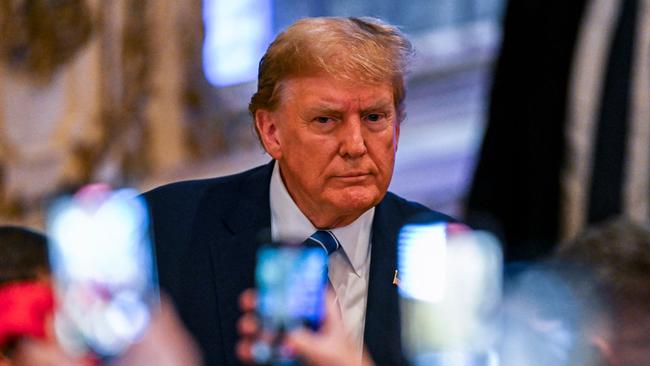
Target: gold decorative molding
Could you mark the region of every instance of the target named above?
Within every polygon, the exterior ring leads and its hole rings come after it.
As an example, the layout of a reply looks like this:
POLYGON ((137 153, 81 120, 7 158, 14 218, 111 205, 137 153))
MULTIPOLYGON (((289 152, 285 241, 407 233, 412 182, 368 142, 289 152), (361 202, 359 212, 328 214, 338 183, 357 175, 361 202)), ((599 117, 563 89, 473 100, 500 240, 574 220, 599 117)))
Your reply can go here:
POLYGON ((92 20, 87 4, 85 0, 8 0, 0 2, 0 56, 6 65, 15 70, 22 71, 31 76, 34 81, 45 82, 49 81, 56 70, 72 58, 89 38, 92 28, 92 20))
POLYGON ((164 174, 208 154, 218 144, 220 131, 204 113, 210 88, 203 78, 201 58, 202 38, 201 2, 197 0, 180 3, 174 0, 32 0, 2 0, 0 4, 0 87, 0 222, 34 222, 34 217, 42 217, 41 206, 47 196, 93 181, 102 181, 116 185, 136 186, 151 175, 164 174))

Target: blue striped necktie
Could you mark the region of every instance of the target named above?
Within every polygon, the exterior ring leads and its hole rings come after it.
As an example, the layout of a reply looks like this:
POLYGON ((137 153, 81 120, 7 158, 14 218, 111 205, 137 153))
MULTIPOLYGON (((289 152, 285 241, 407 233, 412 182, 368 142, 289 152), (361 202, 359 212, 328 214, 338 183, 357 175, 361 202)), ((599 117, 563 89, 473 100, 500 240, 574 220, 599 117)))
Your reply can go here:
POLYGON ((340 244, 338 240, 335 236, 331 231, 323 230, 318 230, 303 242, 303 245, 310 247, 314 247, 324 249, 328 256, 340 248, 340 244))

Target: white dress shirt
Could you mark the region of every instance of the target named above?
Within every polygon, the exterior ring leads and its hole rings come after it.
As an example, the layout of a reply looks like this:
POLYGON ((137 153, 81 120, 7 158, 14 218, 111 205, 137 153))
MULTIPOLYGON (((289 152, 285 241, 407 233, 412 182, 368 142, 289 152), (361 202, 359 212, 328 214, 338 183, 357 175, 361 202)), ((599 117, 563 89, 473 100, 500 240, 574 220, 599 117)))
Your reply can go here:
MULTIPOLYGON (((362 354, 368 286, 370 259, 370 239, 372 223, 375 209, 371 208, 349 225, 330 230, 339 241, 342 247, 329 256, 328 267, 329 279, 336 294, 336 298, 340 307, 342 319, 352 341, 357 349, 360 360, 362 354)), ((273 241, 284 240, 302 242, 318 230, 300 210, 289 194, 282 180, 277 162, 274 167, 270 184, 271 229, 273 241)))

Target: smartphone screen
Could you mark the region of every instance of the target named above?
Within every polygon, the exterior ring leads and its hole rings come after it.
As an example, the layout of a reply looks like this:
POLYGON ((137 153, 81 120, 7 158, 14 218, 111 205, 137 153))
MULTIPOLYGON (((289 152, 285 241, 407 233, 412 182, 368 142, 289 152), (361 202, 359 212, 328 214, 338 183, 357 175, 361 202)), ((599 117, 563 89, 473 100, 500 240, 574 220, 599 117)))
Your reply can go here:
POLYGON ((261 247, 258 253, 256 272, 256 279, 258 295, 257 311, 261 322, 261 340, 254 347, 254 356, 258 362, 279 365, 285 365, 292 364, 291 355, 284 354, 282 349, 278 346, 282 339, 284 333, 301 326, 316 330, 320 327, 324 315, 325 303, 325 291, 327 284, 327 256, 323 250, 319 248, 276 246, 269 246, 261 247))
POLYGON ((497 365, 496 344, 499 323, 498 308, 501 297, 502 254, 498 240, 488 233, 465 230, 459 231, 457 224, 434 222, 408 224, 401 229, 398 241, 398 269, 400 277, 398 288, 400 299, 403 350, 412 365, 449 365, 488 366, 497 365))
POLYGON ((57 312, 55 316, 55 331, 63 346, 73 353, 83 353, 90 350, 101 356, 113 356, 118 354, 141 336, 149 322, 151 308, 158 300, 154 263, 149 235, 149 222, 147 206, 134 189, 111 190, 105 186, 88 186, 73 196, 61 197, 48 210, 47 227, 49 238, 48 246, 57 299, 57 312))

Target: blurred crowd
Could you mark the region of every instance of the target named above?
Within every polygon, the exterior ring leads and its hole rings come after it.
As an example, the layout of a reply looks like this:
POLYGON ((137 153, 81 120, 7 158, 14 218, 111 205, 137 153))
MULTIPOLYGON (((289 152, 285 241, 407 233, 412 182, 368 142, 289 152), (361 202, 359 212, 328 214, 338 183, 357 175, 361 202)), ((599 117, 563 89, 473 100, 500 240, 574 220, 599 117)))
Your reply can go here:
MULTIPOLYGON (((496 317, 497 340, 491 345, 500 365, 644 365, 650 356, 650 339, 647 330, 650 325, 650 227, 624 218, 618 218, 586 230, 573 241, 562 243, 552 255, 538 262, 506 266, 502 297, 496 317)), ((43 234, 21 227, 6 226, 0 228, 0 365, 96 365, 100 364, 133 365, 197 365, 202 363, 196 346, 176 315, 172 304, 164 298, 153 310, 150 324, 143 335, 125 351, 115 357, 103 358, 91 353, 79 354, 69 353, 58 340, 53 327, 57 305, 49 270, 46 238, 43 234)), ((327 314, 322 328, 317 332, 301 329, 288 334, 284 341, 287 347, 310 365, 347 365, 355 354, 343 328, 342 321, 334 305, 332 293, 328 293, 327 314)), ((258 329, 258 321, 255 314, 256 294, 251 290, 241 295, 240 307, 243 314, 238 327, 241 339, 236 353, 243 360, 252 362, 250 347, 258 329)), ((368 366, 373 362, 366 357, 361 362, 368 366)))

